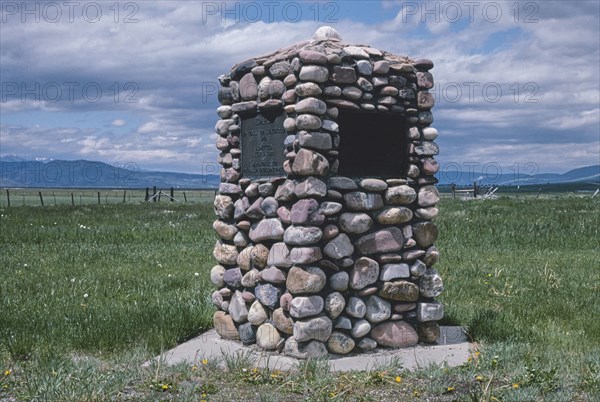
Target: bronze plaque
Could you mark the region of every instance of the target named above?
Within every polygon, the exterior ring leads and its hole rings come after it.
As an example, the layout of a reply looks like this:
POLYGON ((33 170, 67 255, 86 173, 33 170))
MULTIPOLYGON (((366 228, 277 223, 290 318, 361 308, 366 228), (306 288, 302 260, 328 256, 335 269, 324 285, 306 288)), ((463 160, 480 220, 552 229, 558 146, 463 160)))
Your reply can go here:
POLYGON ((266 178, 287 176, 282 166, 285 160, 285 146, 284 142, 287 135, 286 131, 283 126, 283 122, 285 118, 285 113, 273 115, 260 114, 249 118, 245 118, 241 120, 241 157, 242 177, 249 178, 266 178))

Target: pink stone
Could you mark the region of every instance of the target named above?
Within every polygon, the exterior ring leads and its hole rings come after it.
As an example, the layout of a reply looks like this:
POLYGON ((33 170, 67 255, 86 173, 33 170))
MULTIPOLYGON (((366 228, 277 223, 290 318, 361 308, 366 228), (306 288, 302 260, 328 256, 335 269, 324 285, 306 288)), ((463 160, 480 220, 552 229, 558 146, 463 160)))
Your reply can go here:
POLYGON ((394 348, 404 348, 413 346, 418 343, 418 335, 414 328, 408 323, 401 321, 395 321, 393 322, 386 322, 375 327, 371 332, 371 338, 376 341, 379 345, 394 348))

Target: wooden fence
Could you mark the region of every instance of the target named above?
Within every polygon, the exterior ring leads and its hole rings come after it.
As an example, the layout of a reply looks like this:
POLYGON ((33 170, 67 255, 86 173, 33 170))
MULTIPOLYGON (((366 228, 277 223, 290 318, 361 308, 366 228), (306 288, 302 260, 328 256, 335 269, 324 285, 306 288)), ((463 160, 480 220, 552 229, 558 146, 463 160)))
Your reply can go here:
POLYGON ((179 189, 175 188, 161 189, 155 187, 151 188, 115 189, 44 188, 33 189, 29 188, 4 188, 0 197, 0 207, 24 206, 75 205, 82 205, 116 203, 175 202, 189 203, 200 202, 212 202, 217 190, 213 188, 193 189, 179 189))

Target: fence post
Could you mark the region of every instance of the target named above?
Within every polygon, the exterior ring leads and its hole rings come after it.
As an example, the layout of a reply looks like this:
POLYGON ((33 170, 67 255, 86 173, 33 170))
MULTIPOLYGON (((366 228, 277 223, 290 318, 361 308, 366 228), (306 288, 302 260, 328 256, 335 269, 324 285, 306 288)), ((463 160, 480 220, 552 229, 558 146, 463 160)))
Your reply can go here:
POLYGON ((172 186, 170 189, 170 201, 173 202, 174 202, 174 189, 172 186))
POLYGON ((75 204, 74 199, 74 195, 72 191, 71 193, 71 197, 72 205, 74 206, 75 204))
POLYGON ((183 193, 185 203, 187 203, 187 200, 186 193, 184 190, 183 193))
POLYGON ((147 202, 149 198, 149 187, 146 187, 145 196, 145 201, 147 202))
POLYGON ((42 208, 44 205, 44 203, 42 193, 40 190, 39 192, 38 192, 42 208))
POLYGON ((10 194, 9 189, 6 189, 7 199, 7 204, 9 208, 11 206, 10 201, 10 194))
POLYGON ((98 203, 100 206, 101 202, 101 198, 100 191, 98 191, 98 203))
POLYGON ((123 197, 123 203, 127 202, 126 201, 126 190, 124 190, 123 197))
POLYGON ((52 193, 53 197, 54 205, 56 205, 56 198, 54 190, 52 193))
POLYGON ((156 186, 153 186, 153 201, 156 203, 157 202, 156 193, 157 195, 156 186))
POLYGON ((455 193, 456 187, 457 186, 453 183, 451 186, 452 194, 452 199, 455 199, 456 191, 455 193))
POLYGON ((477 198, 477 184, 475 180, 473 183, 473 197, 476 198, 477 198))

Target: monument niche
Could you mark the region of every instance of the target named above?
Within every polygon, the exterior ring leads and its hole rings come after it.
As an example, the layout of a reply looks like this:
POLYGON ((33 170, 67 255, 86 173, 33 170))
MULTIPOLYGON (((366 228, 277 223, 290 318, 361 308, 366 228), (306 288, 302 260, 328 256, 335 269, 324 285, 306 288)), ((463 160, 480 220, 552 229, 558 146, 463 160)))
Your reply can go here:
POLYGON ((228 74, 220 76, 217 140, 222 179, 214 203, 217 219, 213 226, 219 237, 213 253, 217 263, 211 271, 211 280, 217 288, 211 296, 215 306, 214 325, 220 336, 299 358, 366 352, 379 348, 403 348, 438 341, 444 306, 434 299, 443 291, 442 280, 434 267, 440 254, 434 244, 439 234, 434 223, 439 195, 435 185, 438 165, 433 156, 439 154, 432 114, 433 63, 426 59, 414 60, 367 46, 345 43, 331 27, 320 28, 310 40, 235 65, 228 74))

